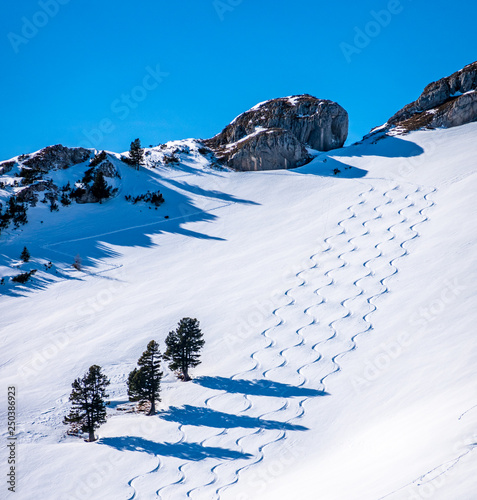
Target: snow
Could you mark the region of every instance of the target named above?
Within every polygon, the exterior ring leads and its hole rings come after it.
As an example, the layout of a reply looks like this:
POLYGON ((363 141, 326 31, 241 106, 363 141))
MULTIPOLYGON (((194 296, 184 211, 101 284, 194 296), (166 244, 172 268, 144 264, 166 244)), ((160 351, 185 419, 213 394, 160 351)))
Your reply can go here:
MULTIPOLYGON (((18 389, 18 498, 119 499, 315 499, 334 500, 474 498, 477 487, 477 414, 475 324, 476 271, 473 261, 477 243, 475 194, 477 145, 475 123, 451 129, 415 132, 319 154, 310 164, 292 171, 234 172, 211 169, 193 140, 179 141, 192 152, 179 154, 180 165, 164 166, 161 159, 179 145, 149 149, 148 164, 138 172, 113 159, 121 174, 118 197, 99 205, 73 205, 51 214, 43 204, 29 211, 30 224, 1 234, 0 274, 10 274, 25 244, 32 254, 31 267, 52 260, 53 272, 40 270, 31 286, 6 287, 0 305, 2 395, 12 383, 18 389), (165 368, 159 415, 151 417, 117 411, 117 406, 127 401, 125 380, 150 339, 156 339, 164 350, 164 338, 184 315, 199 318, 206 340, 202 364, 193 371, 194 382, 181 383, 165 368), (96 444, 66 435, 62 419, 67 412, 71 382, 96 362, 111 379, 109 419, 99 430, 96 444), (124 202, 124 194, 136 195, 159 188, 167 201, 157 210, 124 202), (77 253, 83 257, 83 271, 70 267, 77 253)), ((85 164, 51 174, 76 181, 85 164)), ((2 475, 7 461, 1 458, 2 475)))

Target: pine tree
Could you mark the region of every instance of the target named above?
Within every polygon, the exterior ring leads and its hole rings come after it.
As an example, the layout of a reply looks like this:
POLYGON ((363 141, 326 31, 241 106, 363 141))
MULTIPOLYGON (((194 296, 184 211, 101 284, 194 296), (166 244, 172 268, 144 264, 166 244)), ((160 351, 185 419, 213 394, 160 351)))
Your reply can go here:
POLYGON ((106 393, 106 388, 110 383, 107 377, 101 372, 101 368, 97 365, 93 365, 83 377, 75 380, 72 385, 73 390, 70 395, 69 399, 72 403, 71 413, 63 419, 65 424, 77 423, 81 424, 81 430, 88 433, 90 442, 95 441, 94 430, 106 421, 106 404, 104 399, 108 397, 106 393))
POLYGON ((149 415, 155 415, 155 403, 160 401, 160 384, 163 374, 160 368, 161 355, 158 344, 153 340, 148 343, 147 348, 143 353, 137 362, 139 369, 135 368, 130 373, 128 379, 128 395, 130 401, 139 401, 145 399, 149 400, 151 404, 149 415))
POLYGON ((129 155, 130 157, 131 163, 135 166, 138 171, 140 166, 144 163, 144 150, 141 146, 140 139, 136 138, 130 145, 129 155))
POLYGON ((25 246, 22 251, 20 257, 23 262, 28 262, 31 256, 26 246, 25 246))
POLYGON ((104 174, 99 170, 95 175, 93 184, 91 188, 92 193, 99 201, 101 203, 103 199, 109 198, 110 194, 110 189, 104 178, 104 174))
POLYGON ((189 368, 194 367, 200 364, 199 353, 205 343, 203 339, 203 335, 199 327, 199 320, 191 318, 183 318, 180 321, 176 330, 169 333, 166 339, 166 343, 167 349, 164 355, 164 359, 170 361, 169 367, 171 370, 180 372, 180 377, 185 381, 191 380, 189 374, 189 368))
POLYGON ((61 194, 61 196, 60 201, 63 206, 67 206, 71 204, 71 200, 67 192, 66 191, 61 194))

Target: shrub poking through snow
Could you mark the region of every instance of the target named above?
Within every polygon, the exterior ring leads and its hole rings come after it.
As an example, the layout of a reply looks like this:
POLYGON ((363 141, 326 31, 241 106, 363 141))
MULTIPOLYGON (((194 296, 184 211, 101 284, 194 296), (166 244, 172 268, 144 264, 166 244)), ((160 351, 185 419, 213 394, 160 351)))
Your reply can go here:
POLYGON ((82 262, 82 260, 79 254, 75 256, 74 263, 73 262, 72 267, 73 267, 79 271, 81 271, 82 267, 81 268, 82 262))
POLYGON ((169 165, 174 166, 179 164, 179 158, 176 157, 175 154, 167 155, 166 153, 163 157, 163 161, 165 165, 169 165))
POLYGON ((36 269, 33 269, 28 272, 25 272, 15 276, 11 278, 11 282, 17 283, 24 284, 28 282, 29 280, 37 271, 36 269))
POLYGON ((164 203, 164 198, 160 191, 152 192, 152 194, 149 190, 146 194, 142 194, 135 197, 128 195, 125 196, 126 201, 129 201, 136 205, 139 202, 144 202, 152 204, 157 207, 164 203))

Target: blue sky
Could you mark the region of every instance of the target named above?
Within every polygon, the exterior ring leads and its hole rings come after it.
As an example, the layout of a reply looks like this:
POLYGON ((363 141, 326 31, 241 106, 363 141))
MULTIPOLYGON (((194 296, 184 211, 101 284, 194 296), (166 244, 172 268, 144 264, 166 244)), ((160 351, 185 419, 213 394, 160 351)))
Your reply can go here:
POLYGON ((415 0, 319 2, 315 0, 191 0, 170 2, 160 1, 23 0, 4 4, 0 26, 0 51, 3 69, 0 87, 2 99, 0 129, 0 159, 6 159, 17 154, 30 152, 50 144, 81 145, 118 151, 128 150, 130 141, 139 136, 144 146, 190 137, 207 138, 218 132, 237 115, 261 101, 287 95, 306 93, 339 102, 350 114, 349 141, 358 140, 373 127, 380 124, 405 104, 415 99, 427 83, 449 74, 477 59, 475 28, 477 4, 469 1, 453 6, 442 0, 427 2, 415 0))

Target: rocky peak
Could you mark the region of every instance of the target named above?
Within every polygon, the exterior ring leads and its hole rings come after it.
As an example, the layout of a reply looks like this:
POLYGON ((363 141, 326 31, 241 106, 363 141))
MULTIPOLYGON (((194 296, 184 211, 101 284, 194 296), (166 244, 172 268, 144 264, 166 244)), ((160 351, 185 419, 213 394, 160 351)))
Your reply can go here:
POLYGON ((92 154, 90 150, 81 147, 69 148, 59 144, 53 146, 49 146, 41 150, 27 160, 23 162, 23 165, 31 169, 45 173, 53 169, 63 169, 86 161, 92 154))
POLYGON ((453 127, 477 120, 477 61, 449 76, 428 84, 417 100, 407 105, 396 113, 388 120, 386 128, 398 127, 403 131, 409 131, 421 128, 453 127))
POLYGON ((348 114, 341 106, 333 101, 319 99, 307 94, 275 99, 258 104, 239 116, 220 133, 210 140, 210 144, 221 145, 235 142, 254 132, 258 127, 265 128, 279 128, 291 131, 300 142, 320 151, 324 151, 342 146, 346 140, 348 129, 348 114))
POLYGON ((344 144, 348 131, 348 114, 342 107, 333 101, 319 99, 307 94, 275 99, 260 103, 236 118, 218 134, 204 143, 214 151, 219 158, 232 168, 239 170, 262 170, 292 168, 302 165, 310 159, 306 146, 322 151, 326 151, 340 147, 344 144))

